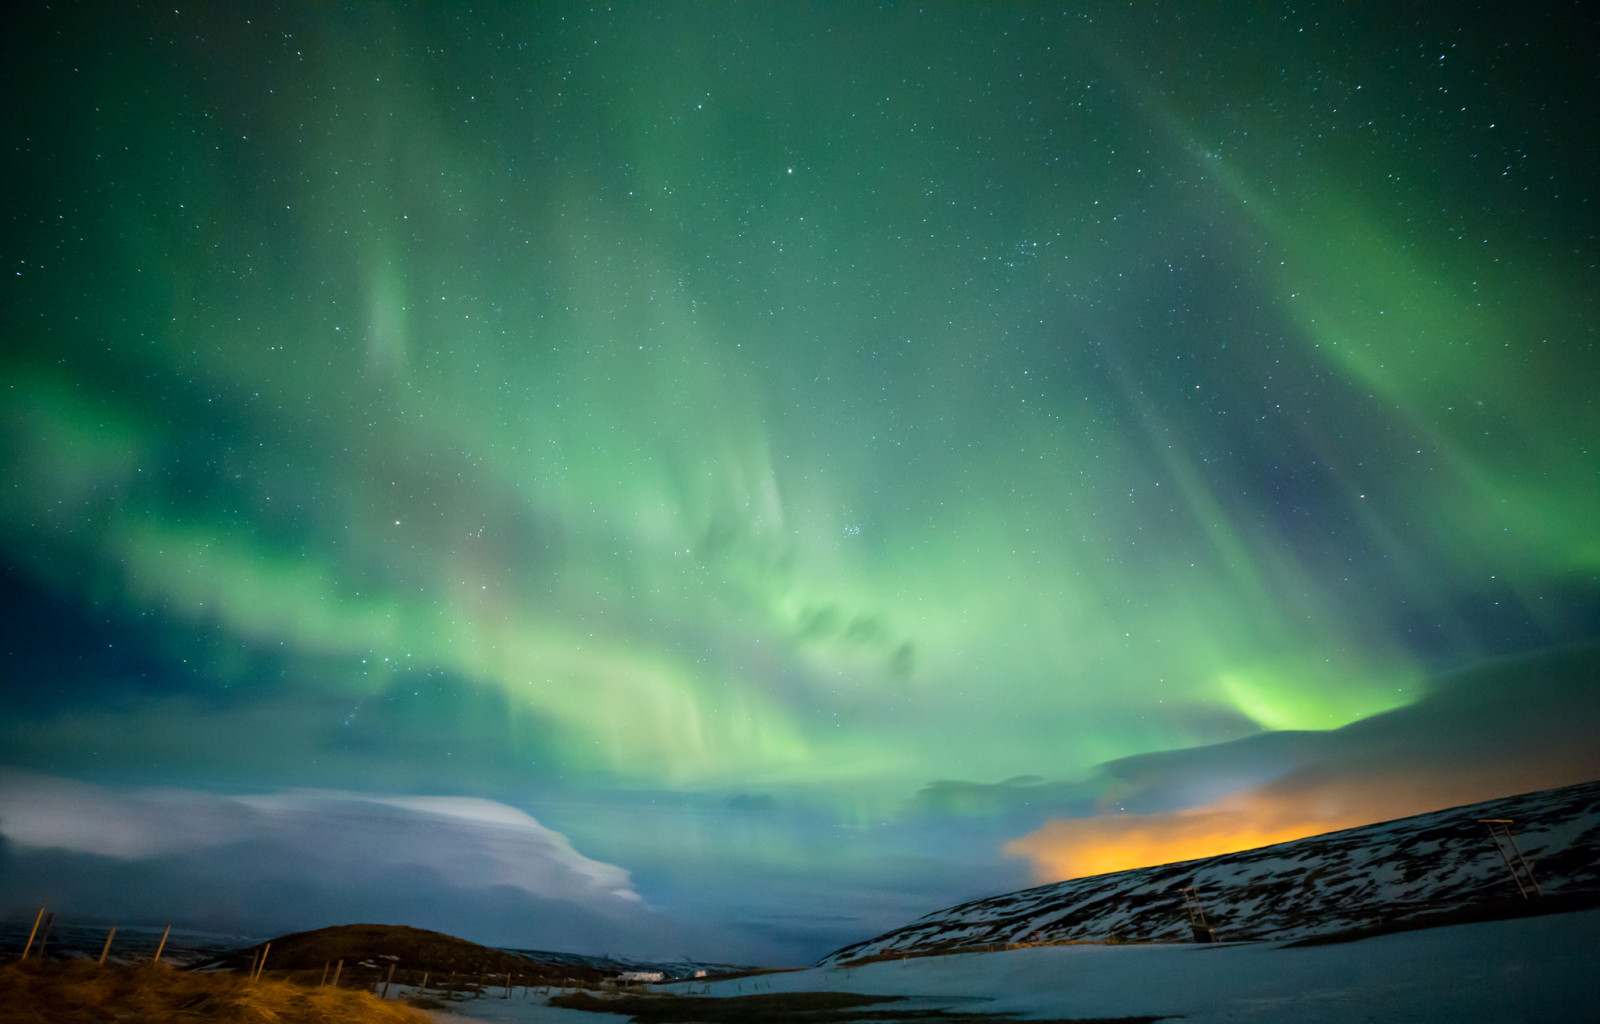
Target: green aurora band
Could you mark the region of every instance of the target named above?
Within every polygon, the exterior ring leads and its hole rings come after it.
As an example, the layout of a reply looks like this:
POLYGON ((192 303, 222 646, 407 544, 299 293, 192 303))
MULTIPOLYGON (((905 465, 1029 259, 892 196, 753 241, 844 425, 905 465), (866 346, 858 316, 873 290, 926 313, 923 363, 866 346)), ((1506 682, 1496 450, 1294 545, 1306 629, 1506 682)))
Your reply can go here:
POLYGON ((10 162, 0 527, 8 561, 51 598, 127 629, 167 678, 159 685, 123 680, 115 715, 68 697, 32 697, 28 734, 6 733, 13 761, 49 767, 91 752, 108 771, 255 785, 343 780, 506 793, 542 781, 630 789, 814 791, 843 820, 870 820, 933 779, 1073 778, 1107 759, 1279 729, 1329 729, 1415 700, 1430 674, 1505 650, 1482 616, 1536 641, 1569 639, 1600 565, 1593 230, 1567 151, 1518 135, 1538 97, 1496 90, 1521 64, 1473 77, 1436 51, 1350 31, 1318 42, 1281 21, 1148 24, 1138 12, 1044 20, 1033 8, 914 13, 535 7, 473 20, 446 11, 106 14, 93 33, 106 57, 73 65, 52 33, 22 71, 51 102, 6 115, 27 156, 10 162))

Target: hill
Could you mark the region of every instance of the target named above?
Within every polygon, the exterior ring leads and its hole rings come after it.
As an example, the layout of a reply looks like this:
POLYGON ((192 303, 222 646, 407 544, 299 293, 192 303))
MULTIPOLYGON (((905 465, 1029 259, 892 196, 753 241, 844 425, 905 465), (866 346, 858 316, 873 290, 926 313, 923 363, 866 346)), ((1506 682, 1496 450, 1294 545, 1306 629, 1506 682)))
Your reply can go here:
POLYGON ((550 985, 598 986, 609 975, 600 969, 564 958, 560 963, 545 962, 528 955, 488 947, 442 933, 404 926, 373 924, 352 924, 293 933, 231 952, 210 965, 244 970, 265 950, 267 976, 319 976, 330 966, 343 961, 342 977, 367 988, 387 976, 390 964, 394 965, 394 982, 416 985, 426 973, 436 986, 448 985, 453 977, 463 986, 480 983, 535 986, 550 985))
POLYGON ((1187 899, 1193 896, 1217 940, 1328 940, 1468 920, 1551 912, 1600 904, 1600 781, 1458 807, 1220 856, 1064 881, 970 902, 930 914, 906 926, 835 951, 821 961, 823 965, 1021 945, 1081 942, 1167 942, 1195 940, 1187 899), (1537 884, 1524 899, 1503 854, 1482 819, 1513 819, 1516 842, 1537 884))

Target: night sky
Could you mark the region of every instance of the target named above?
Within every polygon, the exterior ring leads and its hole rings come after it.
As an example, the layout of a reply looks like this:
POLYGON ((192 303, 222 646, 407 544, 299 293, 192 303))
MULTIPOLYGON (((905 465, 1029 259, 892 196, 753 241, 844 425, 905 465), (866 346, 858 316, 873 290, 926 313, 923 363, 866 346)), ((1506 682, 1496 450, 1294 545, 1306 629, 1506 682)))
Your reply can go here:
POLYGON ((1597 247, 1594 16, 1581 5, 1333 7, 1277 4, 1125 6, 509 5, 472 13, 460 5, 9 5, 0 31, 5 92, 0 378, 0 909, 188 923, 262 933, 370 918, 443 929, 481 941, 650 955, 796 963, 956 901, 1045 880, 1233 848, 1600 775, 1600 434, 1597 247))

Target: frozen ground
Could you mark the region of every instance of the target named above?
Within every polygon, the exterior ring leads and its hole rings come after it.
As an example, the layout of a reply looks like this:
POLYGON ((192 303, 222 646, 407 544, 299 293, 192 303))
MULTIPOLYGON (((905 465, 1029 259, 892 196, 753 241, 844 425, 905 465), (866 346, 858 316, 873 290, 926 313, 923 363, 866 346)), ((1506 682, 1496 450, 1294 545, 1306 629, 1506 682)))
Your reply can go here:
MULTIPOLYGON (((944 1007, 954 1012, 1007 1014, 1048 1019, 1166 1015, 1190 1024, 1221 1022, 1272 1022, 1276 1024, 1349 1024, 1366 1021, 1454 1024, 1543 1024, 1600 1019, 1600 971, 1595 971, 1595 952, 1600 949, 1600 910, 1400 932, 1349 943, 1289 949, 1272 942, 1229 945, 1074 945, 887 961, 852 968, 828 967, 709 985, 687 983, 659 987, 655 991, 733 996, 755 992, 838 991, 918 997, 915 1008, 944 1007)), ((477 1020, 513 1024, 621 1024, 624 1020, 541 1006, 541 998, 462 1003, 463 1014, 477 1020)), ((441 1022, 461 1024, 461 1018, 438 1013, 441 1022)))
POLYGON ((1198 894, 1208 922, 1222 940, 1282 940, 1418 920, 1445 913, 1480 910, 1497 901, 1518 900, 1518 885, 1481 819, 1515 819, 1516 846, 1526 857, 1545 896, 1576 900, 1600 890, 1600 785, 1598 781, 1459 807, 1214 857, 1074 879, 989 897, 931 913, 905 926, 833 952, 824 962, 842 962, 883 955, 1047 941, 1102 941, 1113 934, 1127 941, 1183 941, 1191 934, 1182 891, 1192 887, 1198 894))

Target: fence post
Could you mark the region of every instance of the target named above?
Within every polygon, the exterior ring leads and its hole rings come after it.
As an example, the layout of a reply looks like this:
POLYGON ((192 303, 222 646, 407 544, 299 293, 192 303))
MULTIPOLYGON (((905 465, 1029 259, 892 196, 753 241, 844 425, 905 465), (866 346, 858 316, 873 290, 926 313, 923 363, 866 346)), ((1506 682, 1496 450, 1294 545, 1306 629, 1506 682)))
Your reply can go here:
POLYGON ((1529 888, 1533 889, 1533 894, 1542 897, 1542 891, 1533 875, 1532 869, 1516 844, 1511 829, 1514 819, 1478 819, 1488 829, 1490 837, 1523 898, 1530 899, 1529 888), (1510 855, 1502 843, 1502 838, 1510 848, 1510 855))
POLYGON ((157 951, 153 959, 152 963, 159 963, 167 940, 170 933, 170 923, 165 929, 157 951))
POLYGON ((53 927, 56 917, 55 912, 50 912, 45 916, 42 933, 39 939, 39 956, 41 960, 44 959, 47 942, 53 927))
POLYGON ((25 960, 28 956, 31 949, 40 924, 45 914, 45 906, 41 906, 29 936, 28 942, 20 959, 25 960))
POLYGON ((1197 886, 1190 886, 1178 890, 1183 894, 1186 912, 1190 923, 1194 942, 1216 942, 1215 929, 1209 925, 1200 902, 1197 886))
POLYGON ((110 929, 104 944, 98 961, 97 966, 103 966, 105 962, 114 937, 116 933, 117 928, 114 923, 110 929))
POLYGON ((337 987, 342 970, 343 960, 341 959, 336 962, 333 979, 331 985, 336 988, 337 987))

